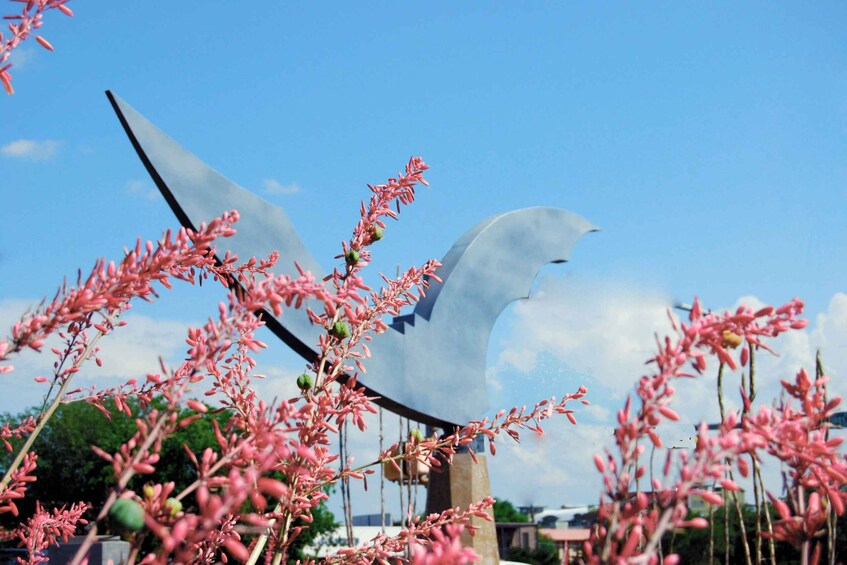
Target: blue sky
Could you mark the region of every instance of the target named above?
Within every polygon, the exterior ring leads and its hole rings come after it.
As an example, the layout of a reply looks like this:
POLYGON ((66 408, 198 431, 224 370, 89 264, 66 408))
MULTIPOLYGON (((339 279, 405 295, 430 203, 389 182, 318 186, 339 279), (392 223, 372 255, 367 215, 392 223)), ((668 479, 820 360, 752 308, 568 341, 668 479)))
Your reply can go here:
MULTIPOLYGON (((0 101, 0 242, 0 319, 6 328, 25 305, 53 293, 63 277, 89 267, 97 256, 115 257, 137 237, 154 238, 177 223, 138 161, 102 92, 110 88, 198 156, 234 181, 284 208, 325 268, 353 227, 366 182, 382 182, 415 154, 429 162, 431 184, 381 242, 372 268, 386 272, 442 255, 467 228, 493 214, 538 204, 570 209, 603 229, 578 242, 571 263, 543 270, 530 302, 508 309, 492 334, 488 365, 493 406, 524 403, 587 383, 598 393, 580 431, 556 430, 567 444, 528 442, 491 462, 494 494, 521 503, 589 503, 590 454, 651 350, 652 332, 661 331, 665 307, 698 294, 708 307, 731 307, 741 299, 780 304, 797 295, 807 301, 811 328, 786 342, 773 370, 790 371, 822 347, 833 375, 847 376, 847 298, 845 294, 847 174, 847 51, 843 46, 847 7, 840 3, 665 3, 656 5, 551 3, 285 3, 234 12, 232 2, 178 2, 160 6, 139 2, 71 1, 75 18, 49 13, 41 33, 57 48, 51 54, 30 40, 12 58, 15 94, 0 101), (513 488, 522 466, 532 466, 542 478, 530 487, 513 488)), ((142 370, 158 352, 178 358, 181 329, 213 312, 221 292, 180 288, 152 307, 138 307, 129 337, 114 339, 114 361, 107 373, 84 376, 92 383, 142 370)), ((24 360, 5 382, 0 409, 14 411, 39 400, 29 371, 39 371, 39 360, 24 360)), ((299 371, 299 361, 278 348, 267 355, 269 395, 299 371)), ((715 415, 696 402, 700 383, 691 390, 689 421, 715 415)), ((373 496, 360 494, 361 512, 373 511, 373 496)))

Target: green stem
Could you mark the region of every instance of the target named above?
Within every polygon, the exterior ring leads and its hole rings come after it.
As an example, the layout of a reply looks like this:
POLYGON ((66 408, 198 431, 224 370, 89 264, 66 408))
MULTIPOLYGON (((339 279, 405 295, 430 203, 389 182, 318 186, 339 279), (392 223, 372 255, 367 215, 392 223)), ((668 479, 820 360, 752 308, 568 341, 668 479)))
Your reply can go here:
POLYGON ((730 523, 729 518, 729 511, 724 504, 724 531, 725 553, 725 565, 730 565, 730 540, 729 527, 730 523))
MULTIPOLYGON (((751 454, 751 463, 753 467, 753 477, 754 497, 756 512, 756 520, 755 524, 756 532, 756 563, 762 563, 762 519, 762 500, 764 497, 764 492, 760 492, 755 478, 757 469, 757 461, 751 454)), ((755 378, 755 346, 750 345, 749 354, 749 399, 751 403, 755 400, 756 395, 755 378)))
MULTIPOLYGON (((723 375, 725 364, 722 362, 719 366, 717 377, 717 390, 721 421, 722 425, 725 418, 725 409, 723 399, 723 393, 722 389, 723 381, 723 375)), ((729 513, 724 502, 724 531, 725 553, 725 564, 729 565, 730 561, 729 527, 729 513)))
MULTIPOLYGON (((827 508, 826 523, 826 534, 828 553, 828 561, 830 565, 834 565, 835 561, 835 547, 837 522, 833 505, 829 504, 827 508)), ((820 350, 816 351, 816 380, 821 379, 824 375, 824 370, 820 350)), ((824 405, 828 402, 827 388, 824 384, 824 405)), ((829 426, 825 430, 825 440, 829 440, 829 426)))
MULTIPOLYGON (((805 492, 803 486, 797 486, 797 514, 801 515, 805 514, 805 492)), ((809 565, 810 544, 808 540, 804 540, 801 545, 800 551, 801 565, 809 565)))
POLYGON ((709 538, 709 556, 708 565, 714 565, 714 533, 715 535, 714 526, 714 517, 715 509, 714 505, 709 504, 709 525, 710 529, 709 538))
MULTIPOLYGON (((745 554, 745 558, 747 565, 752 565, 751 555, 749 545, 746 534, 746 527, 744 523, 741 504, 737 495, 733 495, 733 503, 739 522, 740 536, 742 541, 745 554)), ((725 504, 728 503, 727 498, 730 496, 725 488, 724 491, 724 496, 725 504)), ((733 472, 730 469, 728 478, 734 482, 733 472)))
POLYGON ((750 347, 749 360, 749 364, 750 394, 749 399, 751 403, 755 400, 756 396, 755 379, 755 346, 750 347))
MULTIPOLYGON (((767 528, 770 535, 768 539, 771 565, 776 565, 775 544, 773 537, 773 526, 769 506, 766 502, 764 505, 764 512, 767 528)), ((763 494, 765 492, 760 468, 757 463, 754 467, 754 481, 758 481, 759 489, 763 494)))
POLYGON ((758 485, 755 479, 755 475, 757 468, 757 463, 755 457, 751 456, 751 463, 753 467, 753 477, 754 497, 756 512, 755 530, 756 532, 756 545, 755 549, 756 553, 756 562, 757 564, 762 562, 762 539, 761 535, 762 531, 762 502, 761 498, 764 493, 760 494, 758 485))
MULTIPOLYGON (((58 407, 62 402, 72 379, 73 373, 71 373, 64 380, 58 392, 49 406, 38 418, 38 423, 23 445, 19 450, 15 458, 8 468, 4 476, 0 482, 0 492, 4 491, 9 484, 13 473, 17 470, 39 435, 46 425, 47 421, 52 417, 58 407)), ((86 359, 87 360, 97 342, 104 335, 103 332, 98 332, 87 345, 83 353, 72 368, 78 369, 86 359)))

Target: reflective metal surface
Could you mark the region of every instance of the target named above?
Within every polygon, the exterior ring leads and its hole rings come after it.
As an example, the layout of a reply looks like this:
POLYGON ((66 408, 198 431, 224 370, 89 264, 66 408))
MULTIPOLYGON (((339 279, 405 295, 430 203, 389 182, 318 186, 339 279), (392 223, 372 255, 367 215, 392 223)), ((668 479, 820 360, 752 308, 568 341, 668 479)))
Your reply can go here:
MULTIPOLYGON (((367 373, 358 377, 358 382, 379 397, 378 404, 407 417, 432 425, 462 424, 482 416, 488 406, 485 378, 486 351, 490 333, 499 314, 512 301, 527 297, 533 280, 544 264, 567 261, 574 243, 585 233, 596 229, 588 221, 565 210, 549 208, 527 208, 485 219, 462 236, 449 251, 438 274, 444 282, 432 285, 425 298, 417 304, 413 314, 396 318, 390 329, 371 341, 372 358, 366 361, 367 373)), ((283 210, 231 182, 175 142, 117 96, 107 93, 132 143, 161 192, 183 225, 192 229, 227 210, 237 209, 241 215, 235 236, 218 242, 219 257, 229 250, 243 259, 253 256, 264 257, 276 248, 281 254, 274 272, 296 276, 294 261, 320 278, 322 270, 303 244, 283 210)), ((286 309, 280 318, 264 313, 270 329, 309 362, 315 358, 320 329, 309 322, 304 310, 286 309)))

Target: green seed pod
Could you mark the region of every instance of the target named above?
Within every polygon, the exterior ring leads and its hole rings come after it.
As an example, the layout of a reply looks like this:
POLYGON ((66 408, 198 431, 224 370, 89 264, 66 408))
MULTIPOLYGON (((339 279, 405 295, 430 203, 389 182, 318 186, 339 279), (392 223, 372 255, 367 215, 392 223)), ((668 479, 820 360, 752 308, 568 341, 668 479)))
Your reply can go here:
POLYGON ((422 431, 418 428, 413 428, 410 432, 409 436, 411 441, 412 440, 417 442, 421 442, 424 440, 424 436, 422 431))
POLYGON ((330 334, 338 339, 344 339, 348 338, 351 334, 350 327, 346 322, 342 321, 337 321, 330 330, 330 334))
POLYGON ((313 381, 311 376, 307 373, 302 373, 297 379, 297 386, 301 391, 305 391, 311 389, 313 385, 313 381))
POLYGON ((377 226, 372 226, 370 229, 370 234, 372 241, 377 241, 383 239, 383 229, 377 226))
POLYGON ((181 501, 172 497, 168 498, 165 505, 168 510, 169 508, 170 517, 175 517, 178 513, 182 511, 183 507, 181 501))
POLYGON ((359 260, 359 253, 355 250, 350 248, 345 255, 345 260, 348 265, 352 266, 357 264, 359 260))
POLYGON ((144 518, 145 514, 143 508, 134 500, 126 498, 119 498, 112 506, 109 511, 109 515, 119 526, 128 531, 133 532, 143 528, 145 523, 144 518))
POLYGON ((150 484, 145 484, 143 487, 143 492, 145 499, 149 499, 148 500, 152 499, 155 495, 155 491, 154 487, 150 484))

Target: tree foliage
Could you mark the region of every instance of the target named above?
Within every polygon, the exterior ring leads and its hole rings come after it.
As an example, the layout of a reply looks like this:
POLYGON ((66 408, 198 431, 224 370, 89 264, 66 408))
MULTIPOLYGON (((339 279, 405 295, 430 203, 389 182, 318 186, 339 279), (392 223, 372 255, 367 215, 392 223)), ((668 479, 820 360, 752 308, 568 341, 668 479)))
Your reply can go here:
MULTIPOLYGON (((730 563, 744 563, 745 557, 737 513, 734 507, 730 506, 728 518, 725 514, 726 509, 722 507, 716 508, 713 516, 714 532, 714 563, 724 563, 728 553, 730 563), (729 536, 729 544, 726 543, 725 524, 728 524, 729 536)), ((709 528, 689 528, 670 534, 666 534, 662 541, 663 553, 674 553, 680 555, 680 563, 691 564, 705 564, 709 562, 709 528)), ((776 540, 774 554, 777 562, 781 565, 801 564, 800 550, 788 543, 776 540)), ((838 518, 836 529, 837 535, 835 544, 836 552, 836 562, 842 562, 847 555, 847 515, 838 518)), ((742 511, 749 547, 754 548, 756 543, 755 526, 756 514, 753 506, 745 506, 742 511)), ((767 540, 762 540, 762 551, 764 559, 770 563, 770 547, 767 540)), ((775 517, 775 511, 772 505, 768 503, 770 514, 775 517)), ((691 512, 688 519, 699 515, 691 512)), ((822 539, 825 533, 819 532, 822 539)), ((826 555, 825 548, 822 555, 826 555)))
MULTIPOLYGON (((112 400, 105 402, 108 416, 95 407, 84 402, 73 402, 60 405, 34 444, 33 450, 39 455, 37 480, 29 486, 27 501, 39 500, 43 505, 60 506, 83 501, 98 507, 102 505, 114 483, 114 475, 111 464, 95 454, 89 446, 96 446, 109 453, 117 452, 123 443, 129 440, 136 431, 135 418, 155 408, 161 408, 165 402, 157 398, 144 410, 136 399, 131 398, 128 402, 133 414, 132 418, 119 410, 112 400)), ((175 481, 177 488, 184 488, 196 479, 196 471, 185 449, 199 456, 207 448, 218 449, 212 425, 213 419, 223 426, 229 418, 225 411, 215 414, 209 413, 174 433, 170 441, 163 443, 160 462, 154 474, 134 478, 131 487, 140 489, 145 482, 175 481)), ((6 414, 2 419, 6 422, 18 422, 29 416, 37 416, 40 410, 34 408, 14 416, 6 414)), ((22 504, 21 513, 25 516, 29 508, 22 504)), ((193 413, 186 410, 185 415, 193 413)))
POLYGON ((519 547, 510 548, 507 552, 506 556, 508 560, 535 565, 560 565, 558 552, 555 543, 547 539, 543 536, 539 536, 537 548, 533 550, 519 547))
MULTIPOLYGON (((19 505, 21 516, 13 521, 30 516, 34 511, 34 501, 38 500, 42 505, 56 507, 69 506, 78 501, 90 503, 93 508, 101 508, 115 483, 112 465, 94 453, 89 446, 96 446, 109 453, 115 453, 136 431, 135 418, 154 409, 161 409, 166 404, 163 399, 157 398, 144 409, 136 399, 127 400, 133 415, 128 417, 112 400, 105 402, 108 416, 97 408, 85 402, 74 402, 60 405, 47 424, 32 448, 38 455, 37 480, 30 485, 26 497, 19 505)), ((206 413, 187 426, 179 429, 162 446, 160 461, 154 474, 135 477, 129 486, 140 492, 146 482, 156 483, 174 481, 178 492, 195 481, 197 474, 187 450, 199 458, 206 449, 220 450, 214 434, 213 419, 222 429, 230 417, 227 411, 206 413)), ((335 518, 323 503, 312 512, 313 522, 292 544, 292 558, 303 558, 302 550, 321 533, 331 531, 336 527, 335 518)), ((40 409, 32 408, 16 415, 5 414, 0 417, 1 422, 19 422, 30 416, 37 416, 40 409)), ((12 454, 6 454, 3 463, 8 464, 12 454)), ((184 417, 195 413, 186 408, 184 417)), ((7 521, 12 516, 5 514, 7 521)))
POLYGON ((493 508, 495 522, 502 523, 527 523, 530 521, 528 516, 518 511, 510 501, 502 499, 496 498, 493 508))

